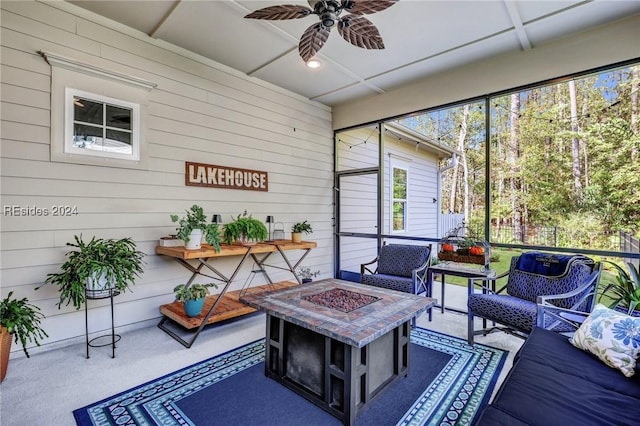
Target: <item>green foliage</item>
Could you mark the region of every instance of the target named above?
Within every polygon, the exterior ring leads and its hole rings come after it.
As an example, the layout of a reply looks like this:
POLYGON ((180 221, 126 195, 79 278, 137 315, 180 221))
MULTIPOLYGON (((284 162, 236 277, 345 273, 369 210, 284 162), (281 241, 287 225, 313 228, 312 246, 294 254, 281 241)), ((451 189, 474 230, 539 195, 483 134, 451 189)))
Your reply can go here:
POLYGON ((246 210, 242 215, 238 215, 232 222, 225 224, 224 231, 224 241, 228 244, 232 244, 237 241, 258 242, 266 240, 268 237, 268 232, 266 226, 260 220, 252 218, 252 215, 247 215, 246 210))
POLYGON ((29 303, 27 298, 18 299, 12 298, 13 292, 9 292, 6 298, 0 300, 0 324, 7 328, 8 332, 14 336, 16 343, 20 343, 26 356, 30 357, 26 347, 28 342, 32 342, 40 347, 40 340, 49 336, 41 327, 40 324, 44 316, 38 307, 29 303))
POLYGON ((319 270, 315 271, 312 271, 310 267, 306 266, 300 266, 297 271, 297 275, 302 279, 311 279, 319 275, 320 271, 319 270))
POLYGON ((177 215, 171 215, 172 222, 178 222, 179 227, 176 229, 178 238, 182 239, 186 243, 190 241, 190 235, 193 229, 201 229, 208 244, 212 246, 216 252, 220 252, 220 244, 221 238, 219 226, 215 223, 208 223, 202 207, 196 204, 195 204, 188 210, 186 210, 186 216, 181 218, 177 215))
POLYGON ((66 253, 67 259, 60 267, 61 272, 48 274, 44 284, 50 284, 57 285, 60 293, 60 300, 57 305, 59 309, 63 303, 72 303, 77 310, 83 306, 86 297, 85 292, 88 279, 97 279, 102 276, 115 288, 120 291, 126 291, 142 271, 144 253, 136 250, 136 244, 130 237, 118 240, 112 239, 98 239, 93 237, 89 243, 85 243, 81 237, 74 236, 75 242, 65 244, 76 249, 66 253))
POLYGON ((640 308, 640 285, 639 272, 632 263, 627 263, 628 272, 618 264, 610 261, 606 261, 613 269, 614 274, 611 279, 608 274, 605 282, 606 286, 600 297, 601 300, 603 297, 611 299, 610 307, 613 307, 619 304, 628 309, 629 313, 633 312, 636 308, 640 308))
POLYGON ((193 284, 187 287, 185 284, 180 284, 174 288, 174 292, 177 300, 184 302, 191 300, 196 300, 204 297, 210 294, 209 289, 211 287, 217 288, 218 286, 214 283, 207 284, 193 284))
POLYGON ((291 229, 291 232, 296 233, 304 233, 309 234, 313 232, 312 229, 311 225, 309 224, 307 220, 304 220, 306 221, 294 223, 291 229))

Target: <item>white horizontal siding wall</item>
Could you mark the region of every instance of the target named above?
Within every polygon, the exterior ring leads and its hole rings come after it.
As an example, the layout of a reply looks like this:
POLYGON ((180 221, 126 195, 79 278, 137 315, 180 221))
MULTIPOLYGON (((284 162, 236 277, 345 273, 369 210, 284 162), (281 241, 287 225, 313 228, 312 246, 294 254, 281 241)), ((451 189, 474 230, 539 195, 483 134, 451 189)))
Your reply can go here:
MULTIPOLYGON (((436 155, 427 151, 424 146, 417 146, 404 140, 400 140, 389 133, 385 133, 384 142, 384 163, 383 168, 384 202, 383 233, 389 235, 437 238, 437 204, 432 201, 439 198, 437 181, 438 177, 438 160, 436 155), (390 164, 401 162, 408 170, 408 232, 396 233, 390 232, 390 164)), ((374 174, 342 178, 340 194, 341 232, 370 233, 375 234, 377 199, 376 179, 374 174)), ((339 133, 337 147, 340 171, 378 166, 378 134, 372 127, 348 130, 339 133)), ((376 255, 376 244, 370 240, 358 238, 342 238, 340 248, 340 269, 356 272, 360 270, 360 264, 372 260, 376 255)), ((413 244, 411 242, 394 240, 395 243, 413 244)))
MULTIPOLYGON (((145 270, 131 291, 116 298, 116 327, 130 327, 159 317, 159 305, 173 301, 172 289, 191 275, 171 259, 154 255, 158 238, 175 230, 169 214, 179 214, 196 202, 204 207, 206 214, 222 214, 224 222, 245 210, 263 221, 269 214, 282 223, 288 237, 292 223, 307 219, 315 232, 307 237, 319 244, 303 262, 327 277, 332 274, 332 167, 333 139, 330 108, 160 42, 66 4, 3 1, 1 19, 1 178, 2 207, 14 205, 47 208, 56 205, 77 206, 78 215, 67 217, 1 215, 1 281, 3 297, 12 290, 17 297, 28 297, 46 316, 43 326, 50 336, 44 343, 51 347, 84 337, 84 313, 69 307, 57 308, 58 292, 52 285, 37 290, 49 273, 57 272, 73 236, 112 238, 132 237, 147 256, 145 270), (144 169, 95 166, 50 161, 51 91, 51 68, 37 52, 43 50, 157 83, 157 87, 149 93, 145 139, 148 156, 144 169), (184 186, 184 164, 186 160, 269 172, 269 192, 257 192, 184 186)), ((89 302, 91 331, 100 331, 109 327, 108 300, 89 302)), ((231 288, 238 289, 250 275, 251 265, 248 261, 231 288)), ((239 258, 228 258, 216 264, 228 276, 239 258)), ((290 273, 280 271, 272 273, 273 280, 290 279, 290 273)), ((263 277, 256 276, 253 284, 264 283, 263 277)), ((285 265, 275 254, 272 263, 285 265)), ((292 251, 289 256, 296 260, 301 253, 292 251)))

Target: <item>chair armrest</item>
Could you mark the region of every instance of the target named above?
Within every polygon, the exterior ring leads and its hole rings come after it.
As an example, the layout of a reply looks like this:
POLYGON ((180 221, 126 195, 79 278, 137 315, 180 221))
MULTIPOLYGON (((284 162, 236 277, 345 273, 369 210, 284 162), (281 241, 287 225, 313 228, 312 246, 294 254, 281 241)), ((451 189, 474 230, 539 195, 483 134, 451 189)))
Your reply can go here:
POLYGON ((373 270, 372 270, 366 266, 371 265, 377 262, 379 258, 380 257, 377 257, 371 261, 370 262, 361 264, 361 275, 364 275, 366 270, 366 272, 369 272, 369 274, 375 274, 377 270, 377 268, 373 270))
POLYGON ((545 315, 556 320, 549 325, 548 329, 552 330, 561 323, 568 324, 576 331, 590 313, 586 312, 578 311, 571 309, 562 308, 549 304, 539 304, 537 306, 537 327, 545 328, 545 315))

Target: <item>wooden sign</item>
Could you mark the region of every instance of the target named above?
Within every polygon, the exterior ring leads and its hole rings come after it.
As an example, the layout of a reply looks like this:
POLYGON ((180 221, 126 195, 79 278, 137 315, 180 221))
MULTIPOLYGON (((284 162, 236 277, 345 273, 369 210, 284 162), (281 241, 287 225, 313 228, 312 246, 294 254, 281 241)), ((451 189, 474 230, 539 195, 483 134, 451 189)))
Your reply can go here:
POLYGON ((190 162, 185 162, 185 185, 244 190, 261 191, 268 191, 268 172, 253 170, 198 163, 190 162))

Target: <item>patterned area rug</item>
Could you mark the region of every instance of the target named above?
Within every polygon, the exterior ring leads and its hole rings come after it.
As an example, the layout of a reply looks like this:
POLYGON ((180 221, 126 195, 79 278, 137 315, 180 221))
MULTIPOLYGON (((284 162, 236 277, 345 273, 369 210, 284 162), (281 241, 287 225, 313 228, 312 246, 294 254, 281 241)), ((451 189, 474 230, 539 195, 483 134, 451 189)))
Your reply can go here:
MULTIPOLYGON (((183 369, 114 396, 74 411, 74 416, 78 425, 251 425, 341 425, 339 420, 264 375, 264 341, 260 340, 183 369)), ((412 329, 412 357, 409 376, 399 381, 383 392, 359 414, 356 420, 356 425, 470 425, 479 410, 488 402, 508 352, 478 344, 470 347, 461 339, 424 329, 412 329)))

